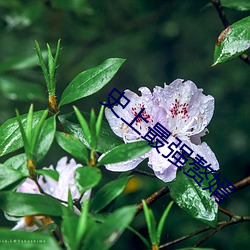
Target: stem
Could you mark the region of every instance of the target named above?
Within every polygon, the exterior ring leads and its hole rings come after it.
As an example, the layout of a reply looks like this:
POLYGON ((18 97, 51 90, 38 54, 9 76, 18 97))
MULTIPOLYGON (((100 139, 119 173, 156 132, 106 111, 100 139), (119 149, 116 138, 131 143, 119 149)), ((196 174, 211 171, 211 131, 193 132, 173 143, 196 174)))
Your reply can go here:
MULTIPOLYGON (((195 246, 197 246, 204 242, 207 239, 217 232, 226 227, 233 224, 237 224, 243 222, 250 221, 250 217, 245 216, 245 217, 240 216, 233 214, 230 212, 220 207, 219 206, 219 211, 220 211, 230 217, 230 221, 225 221, 218 223, 218 227, 212 231, 204 237, 198 242, 197 242, 195 246)), ((196 235, 204 232, 214 228, 207 226, 196 231, 181 237, 170 242, 168 242, 159 246, 159 248, 164 248, 178 243, 192 237, 196 235)), ((234 184, 234 186, 237 188, 232 191, 232 193, 234 193, 250 185, 250 176, 247 177, 234 184)), ((152 202, 147 202, 148 199, 153 196, 153 202, 154 201, 158 199, 158 197, 160 197, 164 194, 160 194, 162 189, 156 192, 147 199, 145 200, 148 205, 152 202), (154 196, 157 192, 159 196, 154 196)), ((140 211, 140 203, 138 206, 137 213, 141 212, 140 211)))
POLYGON ((193 246, 196 247, 203 243, 205 241, 210 237, 219 231, 226 227, 230 225, 237 224, 242 222, 246 222, 250 221, 250 217, 246 216, 235 216, 234 218, 229 221, 225 221, 221 223, 218 227, 210 232, 206 235, 193 246))
POLYGON ((156 178, 155 174, 146 172, 141 170, 135 169, 134 168, 134 172, 139 173, 139 174, 147 176, 156 178))
MULTIPOLYGON (((211 2, 215 7, 221 20, 225 29, 226 28, 231 25, 230 24, 230 23, 226 15, 225 14, 225 13, 221 4, 221 1, 219 0, 211 0, 211 2)), ((249 65, 250 65, 250 60, 247 54, 241 54, 239 57, 245 62, 249 65)))
MULTIPOLYGON (((169 193, 169 189, 166 185, 166 187, 164 187, 157 191, 147 198, 145 200, 146 204, 149 205, 153 203, 161 197, 168 193, 169 193)), ((143 209, 143 205, 141 202, 139 205, 138 203, 137 210, 136 214, 140 213, 143 209)))

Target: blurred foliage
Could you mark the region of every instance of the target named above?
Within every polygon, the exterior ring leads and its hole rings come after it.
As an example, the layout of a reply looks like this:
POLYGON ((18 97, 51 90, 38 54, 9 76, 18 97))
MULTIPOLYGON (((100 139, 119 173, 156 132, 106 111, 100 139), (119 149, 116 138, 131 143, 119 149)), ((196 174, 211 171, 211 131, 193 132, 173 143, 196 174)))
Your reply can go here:
MULTIPOLYGON (((250 93, 249 76, 249 66, 237 59, 212 68, 214 46, 220 32, 224 29, 214 8, 205 7, 209 1, 153 0, 118 0, 114 1, 82 0, 0 0, 0 27, 1 31, 0 46, 0 124, 14 116, 14 110, 17 106, 21 114, 27 111, 30 100, 34 101, 37 110, 46 108, 41 102, 45 96, 45 85, 42 73, 38 66, 34 48, 35 38, 41 44, 50 43, 54 49, 60 37, 63 49, 60 53, 57 82, 58 96, 79 72, 96 66, 109 57, 125 58, 126 62, 110 84, 96 94, 77 102, 77 106, 85 111, 93 107, 99 109, 99 101, 105 101, 108 94, 114 87, 136 91, 140 86, 146 86, 152 89, 155 85, 161 85, 165 82, 169 83, 178 77, 191 80, 204 89, 205 94, 210 94, 215 97, 216 105, 214 116, 208 128, 210 132, 205 139, 217 156, 223 176, 235 183, 250 174, 249 145, 250 134, 249 97, 250 93), (23 89, 32 88, 40 91, 34 96, 18 90, 23 85, 23 89)), ((249 227, 247 223, 224 229, 202 245, 205 247, 213 247, 217 249, 247 249, 249 245, 249 227)), ((201 223, 194 220, 174 205, 165 227, 172 230, 163 233, 162 242, 169 241, 202 227, 201 223)), ((139 182, 144 184, 138 186, 137 190, 122 197, 124 204, 136 204, 165 184, 153 178, 151 183, 147 177, 139 177, 139 182)), ((232 195, 223 203, 223 207, 237 214, 246 215, 249 210, 249 192, 240 191, 232 195)), ((137 237, 126 232, 112 249, 145 249, 137 237)), ((65 152, 55 145, 41 165, 46 166, 56 162, 65 152)), ((231 24, 250 14, 250 11, 238 12, 226 8, 231 24)), ((139 214, 133 224, 143 235, 147 231, 143 215, 139 214)), ((161 215, 170 199, 165 197, 152 206, 153 210, 161 215)), ((118 175, 104 170, 106 178, 111 179, 118 175)), ((195 237, 177 246, 182 247, 199 239, 195 237)), ((73 111, 73 109, 65 107, 65 111, 73 111)), ((141 163, 141 169, 146 164, 141 163)))

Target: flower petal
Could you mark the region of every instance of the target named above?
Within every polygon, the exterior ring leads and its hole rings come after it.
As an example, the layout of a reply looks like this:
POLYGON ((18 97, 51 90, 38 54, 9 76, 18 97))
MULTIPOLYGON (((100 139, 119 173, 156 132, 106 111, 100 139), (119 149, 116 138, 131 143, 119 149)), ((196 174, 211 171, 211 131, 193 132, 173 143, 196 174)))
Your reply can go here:
MULTIPOLYGON (((152 96, 150 90, 144 87, 139 89, 143 96, 138 96, 137 94, 129 90, 125 90, 125 95, 130 101, 128 105, 123 109, 121 105, 113 107, 114 112, 120 117, 124 119, 128 123, 132 122, 132 121, 143 108, 146 110, 142 113, 142 117, 148 121, 146 122, 140 118, 135 121, 132 126, 138 131, 142 134, 145 134, 148 130, 148 126, 153 123, 153 119, 151 115, 153 107, 152 96)), ((111 128, 117 136, 122 137, 125 142, 130 141, 139 140, 141 136, 123 121, 115 116, 111 109, 105 108, 105 115, 108 121, 111 128)))
POLYGON ((135 168, 146 158, 148 157, 146 156, 141 156, 141 157, 131 160, 128 161, 105 165, 106 169, 111 171, 118 172, 129 171, 135 168))
POLYGON ((207 162, 207 164, 211 164, 211 168, 215 170, 218 170, 219 168, 219 163, 215 155, 211 149, 207 144, 208 143, 202 142, 202 144, 200 145, 194 145, 193 148, 196 154, 198 154, 203 157, 207 162))
POLYGON ((28 178, 17 188, 17 190, 15 191, 22 193, 38 194, 40 194, 40 192, 35 182, 32 180, 28 178))
POLYGON ((67 201, 68 197, 68 190, 70 189, 72 196, 73 199, 79 198, 80 194, 77 188, 76 183, 74 177, 76 169, 82 165, 76 163, 74 159, 72 159, 68 162, 66 161, 68 161, 67 157, 62 157, 58 162, 56 168, 59 174, 59 178, 57 182, 54 180, 48 177, 44 177, 45 181, 43 181, 43 178, 39 179, 39 184, 41 185, 45 192, 51 195, 56 198, 66 201, 67 201))
MULTIPOLYGON (((154 172, 156 176, 160 179, 165 182, 169 182, 175 179, 176 177, 177 167, 176 167, 160 154, 158 153, 156 149, 154 149, 149 152, 149 159, 148 166, 153 169, 154 172)), ((161 148, 161 153, 165 154, 165 151, 168 151, 167 145, 166 145, 162 147, 161 148)))
POLYGON ((164 107, 167 111, 168 129, 175 135, 185 135, 189 136, 197 134, 204 130, 210 121, 212 117, 214 110, 214 99, 211 95, 206 96, 202 93, 203 89, 198 89, 195 84, 191 81, 185 81, 181 79, 177 79, 169 85, 164 86, 164 88, 159 87, 155 87, 153 94, 155 102, 159 105, 164 107))

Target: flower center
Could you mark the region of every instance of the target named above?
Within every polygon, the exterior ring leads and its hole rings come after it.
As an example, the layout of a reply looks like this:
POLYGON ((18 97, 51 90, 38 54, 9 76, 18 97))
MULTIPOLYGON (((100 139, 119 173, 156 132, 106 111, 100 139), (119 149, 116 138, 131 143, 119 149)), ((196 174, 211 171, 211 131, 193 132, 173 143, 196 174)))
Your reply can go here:
POLYGON ((186 103, 181 103, 176 99, 175 98, 175 102, 172 103, 172 109, 171 107, 170 111, 172 115, 172 118, 176 118, 174 117, 176 116, 183 118, 185 123, 189 117, 187 107, 190 105, 186 103))
MULTIPOLYGON (((152 121, 150 122, 154 121, 152 120, 150 115, 148 113, 147 115, 146 109, 140 114, 141 115, 137 117, 136 121, 136 125, 138 125, 138 123, 141 123, 143 119, 141 118, 143 118, 149 122, 152 121)), ((139 109, 140 109, 138 113, 137 111, 137 107, 132 107, 131 110, 132 108, 132 112, 134 116, 135 117, 136 117, 140 111, 144 108, 144 104, 139 103, 138 106, 139 104, 139 109)))

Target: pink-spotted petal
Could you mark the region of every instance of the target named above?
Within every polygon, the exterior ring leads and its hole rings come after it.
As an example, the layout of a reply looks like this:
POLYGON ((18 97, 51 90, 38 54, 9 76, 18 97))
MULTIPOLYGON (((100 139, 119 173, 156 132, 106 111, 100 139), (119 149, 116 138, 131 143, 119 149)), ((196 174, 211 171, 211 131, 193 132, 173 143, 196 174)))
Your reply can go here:
POLYGON ((125 90, 125 95, 130 101, 128 105, 124 108, 120 105, 113 107, 114 112, 121 118, 117 118, 115 114, 113 113, 111 109, 105 108, 105 115, 108 121, 111 128, 117 136, 122 137, 125 142, 134 141, 140 139, 141 135, 143 135, 148 131, 148 127, 153 123, 153 119, 151 113, 153 107, 152 96, 150 90, 144 87, 139 89, 143 95, 139 96, 130 90, 125 90), (141 115, 143 118, 137 116, 143 108, 145 109, 141 115), (136 117, 136 119, 131 126, 127 125, 132 122, 136 117), (135 130, 130 127, 132 126, 135 130))
POLYGON ((177 79, 169 85, 164 86, 164 88, 159 87, 155 87, 153 94, 155 101, 158 105, 162 106, 166 109, 167 113, 168 127, 174 135, 183 135, 189 136, 197 134, 204 130, 210 121, 212 117, 214 110, 214 98, 208 94, 207 96, 202 93, 203 89, 198 89, 195 84, 191 81, 185 81, 181 79, 177 79))

